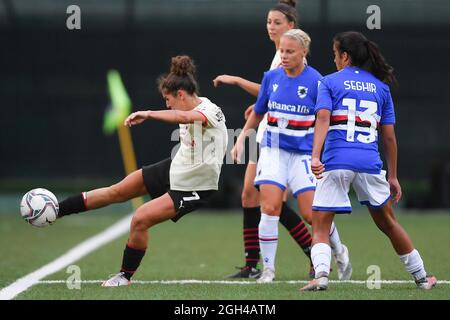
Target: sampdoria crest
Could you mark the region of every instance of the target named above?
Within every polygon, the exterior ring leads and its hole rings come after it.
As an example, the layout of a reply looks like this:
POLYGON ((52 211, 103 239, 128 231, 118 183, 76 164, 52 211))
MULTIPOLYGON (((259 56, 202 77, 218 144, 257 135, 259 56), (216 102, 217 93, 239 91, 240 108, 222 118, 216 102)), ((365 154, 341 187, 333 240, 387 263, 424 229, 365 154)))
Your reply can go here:
POLYGON ((308 91, 308 87, 298 86, 298 91, 297 91, 299 98, 300 98, 304 99, 302 98, 306 97, 308 91))

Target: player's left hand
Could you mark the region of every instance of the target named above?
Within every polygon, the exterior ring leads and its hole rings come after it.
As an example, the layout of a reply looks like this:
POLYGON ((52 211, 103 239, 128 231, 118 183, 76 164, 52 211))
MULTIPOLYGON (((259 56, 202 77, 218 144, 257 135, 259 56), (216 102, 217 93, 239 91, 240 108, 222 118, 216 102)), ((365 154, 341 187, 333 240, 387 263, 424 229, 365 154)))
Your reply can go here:
POLYGON ((401 198, 402 194, 402 192, 400 184, 397 178, 389 178, 388 181, 390 188, 392 200, 394 204, 397 204, 401 198))
POLYGON ((325 167, 323 163, 317 158, 312 158, 311 163, 311 169, 313 173, 316 177, 317 179, 321 179, 322 178, 322 174, 325 170, 325 167))

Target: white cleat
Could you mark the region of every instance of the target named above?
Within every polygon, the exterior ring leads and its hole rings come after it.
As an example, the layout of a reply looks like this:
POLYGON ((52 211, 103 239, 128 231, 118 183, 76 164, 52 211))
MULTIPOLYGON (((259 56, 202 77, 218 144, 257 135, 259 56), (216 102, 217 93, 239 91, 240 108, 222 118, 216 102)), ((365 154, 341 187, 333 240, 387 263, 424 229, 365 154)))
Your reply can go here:
POLYGON ((312 280, 306 285, 300 289, 301 292, 310 291, 320 291, 327 290, 328 288, 328 284, 329 278, 328 280, 328 275, 324 273, 318 274, 318 278, 312 280))
POLYGON ((429 290, 436 286, 437 282, 436 276, 428 275, 424 278, 419 280, 414 281, 419 289, 428 290, 429 290))
POLYGON ((101 286, 104 287, 115 287, 129 285, 131 284, 131 280, 130 282, 124 275, 124 272, 119 272, 111 277, 111 278, 103 282, 101 286))
POLYGON ((342 245, 343 249, 343 253, 334 255, 335 259, 336 259, 338 278, 340 280, 350 280, 352 275, 352 266, 350 262, 349 256, 348 249, 345 245, 342 245))
POLYGON ((270 268, 264 268, 261 275, 256 281, 258 283, 262 283, 260 284, 266 283, 270 283, 274 280, 275 276, 275 270, 274 270, 270 268))

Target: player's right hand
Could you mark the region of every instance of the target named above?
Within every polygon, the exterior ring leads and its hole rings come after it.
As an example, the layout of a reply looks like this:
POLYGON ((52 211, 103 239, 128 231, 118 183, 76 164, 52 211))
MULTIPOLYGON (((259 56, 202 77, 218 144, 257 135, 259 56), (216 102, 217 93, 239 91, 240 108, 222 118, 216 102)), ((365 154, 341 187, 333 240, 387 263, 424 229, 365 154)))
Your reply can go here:
POLYGON ((321 163, 320 159, 316 158, 312 158, 311 163, 311 169, 313 173, 316 177, 317 179, 321 179, 323 177, 322 174, 325 170, 324 164, 322 163, 321 163))
POLYGON ((251 113, 252 113, 254 106, 255 105, 251 105, 245 110, 244 115, 245 120, 247 120, 251 113))
POLYGON ((130 127, 141 123, 148 118, 148 112, 146 111, 137 111, 139 112, 135 112, 128 116, 124 121, 124 126, 126 126, 130 127))
POLYGON ((236 84, 235 78, 234 76, 226 75, 219 75, 221 76, 217 76, 213 81, 214 86, 217 87, 221 84, 225 84, 234 85, 236 84))
POLYGON ((388 182, 390 186, 391 195, 393 203, 396 204, 398 203, 402 196, 402 192, 400 184, 397 178, 390 178, 389 177, 388 182))
POLYGON ((244 150, 244 140, 239 136, 236 141, 236 143, 233 147, 231 151, 231 155, 234 162, 239 164, 242 162, 240 161, 244 150))

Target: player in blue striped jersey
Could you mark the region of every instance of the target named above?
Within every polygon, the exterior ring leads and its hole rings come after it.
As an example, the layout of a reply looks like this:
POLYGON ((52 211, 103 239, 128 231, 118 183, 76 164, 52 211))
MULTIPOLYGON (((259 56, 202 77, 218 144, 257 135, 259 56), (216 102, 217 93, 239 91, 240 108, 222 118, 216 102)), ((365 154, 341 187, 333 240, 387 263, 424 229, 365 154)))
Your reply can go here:
MULTIPOLYGON (((317 94, 317 84, 322 75, 312 67, 304 64, 304 59, 309 49, 310 38, 305 32, 299 29, 293 29, 286 32, 280 40, 280 50, 282 62, 282 68, 278 68, 265 73, 254 109, 236 143, 232 151, 234 159, 240 159, 243 149, 244 140, 250 129, 255 128, 267 113, 267 125, 261 145, 261 153, 257 165, 257 172, 254 184, 260 189, 261 199, 261 218, 259 226, 259 238, 262 258, 264 267, 262 275, 257 281, 261 283, 271 282, 275 276, 275 259, 278 237, 278 225, 284 190, 289 187, 297 199, 301 215, 307 222, 311 224, 311 208, 316 182, 310 166, 314 127, 314 110, 317 94)), ((348 252, 341 243, 337 231, 333 225, 332 238, 335 244, 337 261, 342 262, 338 267, 340 276, 348 279, 351 275, 351 265, 348 258, 348 252)))
POLYGON ((344 32, 335 36, 333 42, 335 61, 338 72, 324 77, 320 82, 316 107, 316 123, 311 167, 318 180, 317 188, 313 203, 313 246, 311 254, 315 270, 316 278, 301 290, 306 291, 327 290, 331 256, 328 235, 328 231, 335 213, 350 213, 352 208, 348 195, 350 184, 355 191, 359 201, 367 206, 377 227, 388 236, 395 250, 406 269, 413 277, 418 287, 424 289, 431 289, 436 283, 436 278, 427 274, 419 253, 414 247, 407 233, 396 220, 390 199, 392 194, 394 204, 401 198, 401 187, 397 178, 397 146, 394 128, 395 120, 394 108, 388 84, 396 82, 392 67, 387 64, 377 45, 358 32, 344 32), (382 163, 378 150, 378 131, 380 132, 386 151, 386 157, 388 168, 388 178, 386 181, 386 171, 382 170, 382 163))

